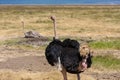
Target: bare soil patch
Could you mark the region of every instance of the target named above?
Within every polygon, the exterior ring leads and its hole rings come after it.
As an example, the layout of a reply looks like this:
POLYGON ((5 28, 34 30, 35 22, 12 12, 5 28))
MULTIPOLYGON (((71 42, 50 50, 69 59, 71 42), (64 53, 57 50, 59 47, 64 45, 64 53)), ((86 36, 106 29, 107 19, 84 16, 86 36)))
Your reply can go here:
POLYGON ((120 73, 101 73, 103 74, 97 73, 93 73, 89 74, 92 76, 97 80, 120 80, 120 73))
POLYGON ((120 58, 120 50, 94 50, 94 54, 92 55, 96 56, 100 55, 103 56, 108 55, 112 55, 117 58, 120 58))
POLYGON ((5 61, 4 62, 0 62, 0 69, 10 69, 14 71, 24 70, 36 72, 35 71, 43 72, 47 72, 52 70, 53 68, 49 65, 48 64, 44 56, 24 56, 24 57, 10 58, 9 58, 5 61))

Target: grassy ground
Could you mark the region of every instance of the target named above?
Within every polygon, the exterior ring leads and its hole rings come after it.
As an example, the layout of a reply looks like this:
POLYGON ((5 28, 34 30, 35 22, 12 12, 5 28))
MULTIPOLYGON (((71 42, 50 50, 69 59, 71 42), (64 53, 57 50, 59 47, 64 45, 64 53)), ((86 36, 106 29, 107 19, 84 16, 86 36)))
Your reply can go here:
MULTIPOLYGON (((120 68, 120 62, 119 64, 120 60, 120 59, 119 59, 115 57, 111 54, 102 55, 103 54, 105 53, 101 53, 101 56, 100 55, 96 56, 93 57, 93 66, 94 68, 105 69, 112 70, 110 69, 115 70, 119 70, 120 72, 119 66, 120 68)), ((1 46, 4 45, 12 47, 10 48, 25 50, 31 50, 33 51, 40 50, 44 51, 46 47, 47 44, 40 46, 35 46, 28 44, 19 44, 17 43, 23 39, 8 39, 10 40, 6 40, 3 42, 2 40, 1 45, 1 46)), ((113 49, 118 50, 120 50, 120 46, 119 42, 120 44, 119 40, 113 40, 111 41, 101 41, 93 42, 89 43, 90 47, 93 49, 105 49, 103 50, 107 49, 107 50, 111 49, 115 50, 113 49)), ((24 38, 23 42, 25 40, 24 38)))
POLYGON ((119 67, 120 69, 120 59, 117 59, 111 55, 108 55, 104 56, 97 56, 93 58, 93 62, 94 68, 105 69, 105 68, 109 70, 120 70, 119 67))
MULTIPOLYGON (((62 74, 59 72, 54 71, 52 72, 44 72, 38 73, 40 72, 33 73, 29 73, 25 71, 16 72, 10 71, 0 71, 0 79, 3 80, 14 80, 12 79, 17 80, 63 80, 62 76, 59 76, 62 74)), ((88 80, 89 77, 89 80, 96 80, 94 79, 93 78, 89 76, 86 78, 86 76, 82 74, 82 75, 81 79, 84 80, 88 80)), ((75 78, 76 76, 77 75, 68 74, 69 78, 67 79, 72 80, 77 79, 75 78)))
MULTIPOLYGON (((89 43, 90 47, 95 51, 96 50, 103 50, 103 52, 107 50, 118 50, 118 54, 119 53, 120 47, 120 6, 0 6, 0 44, 1 58, 0 60, 5 57, 5 59, 15 57, 33 55, 44 55, 44 51, 46 47, 47 44, 41 45, 42 46, 37 46, 26 44, 19 44, 20 41, 25 41, 22 26, 21 20, 25 21, 25 31, 34 30, 40 33, 40 34, 49 38, 49 42, 52 39, 53 35, 53 26, 52 22, 50 19, 51 14, 56 16, 57 24, 57 33, 60 39, 70 38, 75 39, 77 39, 79 42, 84 41, 93 41, 89 43), (37 52, 42 51, 41 54, 37 52), (21 54, 24 53, 26 54, 21 54)), ((7 80, 7 79, 11 80, 15 79, 16 80, 39 80, 37 79, 44 80, 55 80, 59 78, 62 80, 62 79, 59 73, 52 71, 54 72, 44 72, 44 76, 41 72, 36 73, 21 71, 15 72, 7 70, 4 70, 0 71, 0 79, 3 80, 7 80), (18 74, 18 77, 17 77, 13 74, 18 74)), ((92 69, 93 71, 89 72, 91 73, 94 71, 93 69, 97 69, 98 71, 97 73, 102 70, 102 71, 106 70, 110 73, 113 69, 114 70, 120 71, 119 66, 120 68, 120 59, 113 56, 114 54, 114 52, 111 52, 113 55, 108 55, 109 54, 107 51, 107 55, 103 55, 105 53, 102 53, 101 52, 99 56, 94 56, 93 58, 93 62, 92 69)), ((82 74, 82 80, 94 80, 94 78, 90 76, 86 76, 86 74, 82 74)), ((73 75, 70 79, 71 80, 75 79, 73 75)))

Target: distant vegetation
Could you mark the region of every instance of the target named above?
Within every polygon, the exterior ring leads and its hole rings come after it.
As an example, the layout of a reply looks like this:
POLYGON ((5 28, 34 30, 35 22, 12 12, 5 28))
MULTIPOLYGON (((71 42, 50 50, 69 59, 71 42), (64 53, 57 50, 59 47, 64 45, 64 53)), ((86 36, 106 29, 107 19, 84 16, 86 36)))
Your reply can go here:
POLYGON ((105 36, 111 37, 115 36, 119 37, 120 29, 119 24, 120 26, 120 7, 119 5, 117 6, 0 6, 0 30, 4 31, 3 32, 3 36, 6 32, 7 29, 7 34, 21 35, 22 35, 22 30, 21 17, 22 17, 25 23, 25 31, 32 30, 30 29, 35 30, 48 37, 54 36, 53 35, 53 27, 52 21, 48 18, 52 15, 55 15, 57 20, 57 34, 62 37, 64 36, 77 37, 79 38, 79 36, 86 37, 96 38, 103 37, 107 37, 105 36))

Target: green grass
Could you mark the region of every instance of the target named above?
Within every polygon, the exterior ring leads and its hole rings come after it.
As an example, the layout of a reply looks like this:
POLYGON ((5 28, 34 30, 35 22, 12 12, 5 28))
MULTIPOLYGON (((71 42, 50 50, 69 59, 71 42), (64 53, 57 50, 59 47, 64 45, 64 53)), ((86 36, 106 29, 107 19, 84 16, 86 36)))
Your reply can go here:
POLYGON ((45 49, 47 45, 45 44, 46 45, 37 46, 29 44, 22 44, 19 42, 24 42, 28 39, 22 38, 15 38, 7 40, 4 41, 0 41, 0 46, 2 46, 3 45, 12 47, 18 49, 31 50, 45 50, 45 49))
POLYGON ((8 45, 9 46, 16 45, 18 41, 19 42, 21 40, 18 39, 10 39, 8 40, 0 41, 0 45, 8 45))
POLYGON ((93 67, 98 68, 98 69, 103 68, 115 70, 120 70, 120 59, 118 59, 114 57, 111 55, 107 55, 105 56, 99 56, 93 57, 93 67))
POLYGON ((120 47, 120 40, 112 40, 108 41, 98 41, 89 43, 90 47, 91 47, 95 49, 118 49, 119 51, 120 47))

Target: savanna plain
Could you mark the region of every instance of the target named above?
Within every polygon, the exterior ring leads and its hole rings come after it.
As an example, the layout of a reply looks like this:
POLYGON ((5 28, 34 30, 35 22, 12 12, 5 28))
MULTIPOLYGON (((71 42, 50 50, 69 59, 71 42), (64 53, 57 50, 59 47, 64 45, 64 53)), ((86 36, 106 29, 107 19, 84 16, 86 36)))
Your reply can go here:
MULTIPOLYGON (((28 5, 13 5, 15 6, 9 5, 0 5, 0 80, 63 80, 61 73, 55 68, 57 67, 51 67, 47 62, 44 55, 45 49, 49 42, 51 41, 53 36, 54 36, 53 31, 53 24, 51 20, 50 21, 50 16, 56 16, 57 30, 57 35, 60 40, 64 40, 65 38, 69 38, 78 40, 81 44, 87 42, 93 52, 93 56, 92 61, 93 59, 92 67, 84 72, 85 73, 81 73, 81 80, 120 80, 120 6, 118 5, 115 6, 111 5, 100 5, 98 6, 94 5, 94 6, 90 5, 72 6, 73 5, 65 6, 64 5, 58 6, 50 6, 28 5), (41 35, 47 38, 48 39, 34 39, 24 38, 24 32, 30 31, 31 30, 38 32, 41 35), (24 30, 23 32, 23 27, 22 22, 24 22, 24 30)), ((68 79, 71 80, 76 80, 76 75, 70 74, 68 74, 68 79)))

